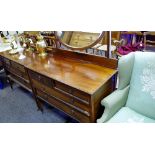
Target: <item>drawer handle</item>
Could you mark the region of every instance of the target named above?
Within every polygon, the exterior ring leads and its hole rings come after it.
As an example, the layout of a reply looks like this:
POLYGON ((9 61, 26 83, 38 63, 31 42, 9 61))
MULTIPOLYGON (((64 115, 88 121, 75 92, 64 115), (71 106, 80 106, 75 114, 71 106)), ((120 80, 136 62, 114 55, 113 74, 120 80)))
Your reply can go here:
POLYGON ((69 93, 72 94, 72 89, 69 89, 69 93))
POLYGON ((74 99, 72 97, 71 102, 72 103, 74 103, 74 99))
POLYGON ((38 77, 39 81, 41 78, 39 74, 38 77))
POLYGON ((74 114, 76 112, 73 110, 71 110, 71 113, 74 114))
POLYGON ((47 101, 48 97, 45 93, 44 95, 44 96, 47 101))

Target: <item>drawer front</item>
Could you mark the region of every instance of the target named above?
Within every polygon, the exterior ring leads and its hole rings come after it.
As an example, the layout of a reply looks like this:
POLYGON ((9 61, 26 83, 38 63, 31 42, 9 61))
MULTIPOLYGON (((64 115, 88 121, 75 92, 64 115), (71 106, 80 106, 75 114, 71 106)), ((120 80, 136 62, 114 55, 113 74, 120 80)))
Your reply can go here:
POLYGON ((38 81, 47 86, 52 87, 53 86, 53 82, 52 79, 51 79, 40 74, 29 70, 30 71, 28 71, 31 78, 38 81))
POLYGON ((20 78, 12 74, 11 73, 11 77, 16 80, 18 81, 28 88, 31 89, 30 83, 28 83, 20 78))
POLYGON ((0 68, 3 64, 2 63, 3 59, 0 55, 0 68))
POLYGON ((29 79, 27 74, 22 72, 19 70, 12 67, 8 67, 10 68, 7 68, 9 72, 11 72, 13 74, 17 75, 22 78, 26 80, 28 80, 29 79))
POLYGON ((48 86, 43 85, 37 81, 36 80, 32 80, 33 86, 36 88, 41 90, 47 94, 48 94, 57 98, 65 102, 69 103, 69 104, 77 107, 88 112, 88 113, 90 112, 90 108, 89 104, 84 103, 79 100, 75 98, 71 95, 63 93, 64 92, 59 91, 59 89, 52 88, 46 87, 48 86))
POLYGON ((57 81, 54 81, 54 87, 55 89, 60 91, 70 93, 68 94, 74 95, 72 96, 78 99, 82 102, 82 100, 87 104, 89 104, 90 100, 90 95, 81 91, 75 89, 65 84, 61 83, 57 81))
POLYGON ((78 99, 82 101, 82 100, 86 102, 88 105, 90 101, 90 95, 84 92, 77 90, 74 89, 73 94, 73 96, 77 97, 78 99))
POLYGON ((10 60, 9 60, 5 58, 3 58, 3 63, 4 61, 5 66, 11 66, 10 60))
POLYGON ((48 94, 57 98, 65 102, 69 103, 73 103, 73 99, 66 95, 57 91, 52 88, 50 88, 40 83, 35 80, 32 80, 33 86, 38 89, 41 90, 47 94, 48 94))
POLYGON ((50 104, 57 108, 61 110, 72 117, 81 122, 90 122, 90 117, 85 115, 86 114, 84 114, 80 112, 74 108, 70 107, 57 99, 51 96, 49 96, 43 92, 39 90, 37 90, 37 92, 38 96, 45 100, 46 101, 50 104))
POLYGON ((2 65, 2 63, 0 59, 0 68, 2 65))
POLYGON ((25 68, 25 67, 19 64, 12 61, 11 60, 12 68, 13 68, 18 70, 24 73, 26 73, 25 68))
POLYGON ((70 94, 72 94, 72 90, 73 92, 72 87, 70 87, 64 84, 57 81, 54 81, 54 88, 58 90, 66 92, 70 94))

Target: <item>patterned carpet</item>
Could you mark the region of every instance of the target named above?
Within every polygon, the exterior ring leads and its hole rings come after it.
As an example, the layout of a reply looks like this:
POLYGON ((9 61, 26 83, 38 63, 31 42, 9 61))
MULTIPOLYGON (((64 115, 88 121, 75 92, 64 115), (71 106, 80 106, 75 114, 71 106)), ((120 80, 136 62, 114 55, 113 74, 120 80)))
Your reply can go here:
POLYGON ((24 89, 19 86, 20 85, 14 84, 14 89, 12 90, 8 84, 6 82, 5 78, 2 77, 2 75, 0 75, 0 79, 2 80, 4 84, 4 88, 2 89, 0 89, 0 123, 65 123, 63 122, 75 123, 76 121, 72 119, 65 114, 58 110, 52 107, 45 103, 44 108, 44 112, 42 113, 43 112, 36 110, 38 109, 31 93, 24 89))

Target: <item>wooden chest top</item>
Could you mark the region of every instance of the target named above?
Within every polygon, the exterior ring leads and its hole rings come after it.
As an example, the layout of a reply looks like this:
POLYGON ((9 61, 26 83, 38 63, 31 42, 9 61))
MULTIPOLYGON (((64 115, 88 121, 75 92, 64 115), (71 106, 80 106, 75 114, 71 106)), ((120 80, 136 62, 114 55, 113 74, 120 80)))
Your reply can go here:
POLYGON ((27 68, 46 76, 75 88, 85 92, 89 94, 93 94, 109 79, 115 74, 116 74, 117 70, 115 69, 109 68, 85 61, 80 61, 79 59, 75 59, 75 58, 71 59, 71 57, 64 57, 62 53, 62 55, 56 53, 52 54, 49 54, 45 57, 40 57, 36 54, 29 52, 24 51, 24 56, 25 54, 26 58, 21 60, 19 58, 20 54, 10 55, 7 50, 6 52, 0 53, 0 55, 6 58, 25 66, 27 68))

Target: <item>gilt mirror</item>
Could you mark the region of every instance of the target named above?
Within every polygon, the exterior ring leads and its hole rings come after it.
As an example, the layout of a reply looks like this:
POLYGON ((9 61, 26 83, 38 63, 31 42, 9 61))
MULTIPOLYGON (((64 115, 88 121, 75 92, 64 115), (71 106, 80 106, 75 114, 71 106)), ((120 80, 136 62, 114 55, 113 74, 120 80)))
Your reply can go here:
POLYGON ((104 32, 92 32, 76 31, 56 31, 55 34, 57 38, 62 44, 68 48, 75 50, 82 50, 93 47, 94 46, 98 43, 100 42, 104 35, 104 32))

